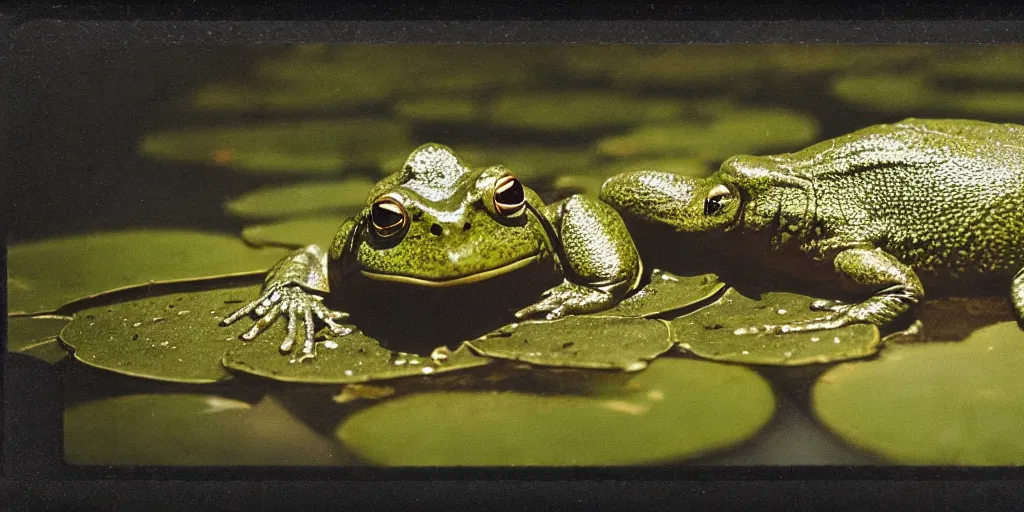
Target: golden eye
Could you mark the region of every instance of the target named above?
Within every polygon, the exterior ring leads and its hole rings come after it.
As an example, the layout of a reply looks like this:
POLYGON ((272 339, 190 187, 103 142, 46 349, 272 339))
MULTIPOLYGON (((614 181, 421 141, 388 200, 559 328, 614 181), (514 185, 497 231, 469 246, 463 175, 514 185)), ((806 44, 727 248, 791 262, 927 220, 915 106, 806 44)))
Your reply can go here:
POLYGON ((508 175, 496 180, 494 188, 493 200, 496 211, 504 215, 512 215, 518 212, 522 208, 525 203, 525 191, 520 181, 513 176, 508 175))
POLYGON ((704 202, 704 215, 714 215, 718 213, 722 210, 721 200, 728 198, 731 193, 727 187, 723 185, 716 185, 709 193, 704 202))
POLYGON ((382 198, 373 204, 371 208, 371 222, 375 230, 380 236, 387 237, 394 235, 398 232, 406 225, 408 217, 404 207, 396 200, 389 198, 382 198))

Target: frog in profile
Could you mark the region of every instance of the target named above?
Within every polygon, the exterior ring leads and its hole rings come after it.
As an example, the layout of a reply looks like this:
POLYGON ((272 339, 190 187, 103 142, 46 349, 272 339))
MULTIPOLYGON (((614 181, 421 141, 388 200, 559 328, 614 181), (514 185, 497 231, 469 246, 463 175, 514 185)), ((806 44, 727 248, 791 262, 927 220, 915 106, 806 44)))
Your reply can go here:
POLYGON ((925 290, 947 293, 1008 292, 1018 321, 1024 320, 1024 126, 964 120, 907 119, 897 123, 869 127, 792 153, 770 156, 737 156, 726 160, 718 171, 707 178, 697 179, 656 171, 636 171, 615 176, 604 183, 600 198, 628 216, 668 226, 699 241, 701 246, 739 265, 788 276, 838 282, 843 290, 871 296, 862 302, 815 301, 811 308, 825 312, 822 317, 800 322, 742 328, 736 334, 827 330, 856 322, 885 326, 924 300, 925 290))
MULTIPOLYGON (((311 244, 290 254, 268 271, 260 296, 221 321, 225 326, 254 313, 259 319, 241 338, 252 340, 282 316, 287 318, 286 334, 279 351, 289 353, 301 344, 299 361, 315 357, 314 335, 318 321, 323 323, 338 337, 353 332, 354 326, 342 323, 350 314, 327 306, 323 301, 356 285, 377 288, 397 284, 413 288, 443 288, 453 290, 475 302, 489 301, 489 296, 474 297, 475 284, 532 269, 562 282, 546 290, 536 290, 539 300, 515 312, 515 318, 541 317, 551 320, 571 314, 589 313, 611 308, 639 285, 642 269, 640 258, 622 219, 609 205, 578 195, 547 205, 502 165, 474 170, 467 167, 450 148, 439 144, 426 144, 413 151, 400 171, 381 180, 370 191, 364 210, 342 224, 328 249, 311 244)), ((460 310, 445 312, 457 319, 460 310)), ((428 304, 444 311, 445 304, 428 304)))

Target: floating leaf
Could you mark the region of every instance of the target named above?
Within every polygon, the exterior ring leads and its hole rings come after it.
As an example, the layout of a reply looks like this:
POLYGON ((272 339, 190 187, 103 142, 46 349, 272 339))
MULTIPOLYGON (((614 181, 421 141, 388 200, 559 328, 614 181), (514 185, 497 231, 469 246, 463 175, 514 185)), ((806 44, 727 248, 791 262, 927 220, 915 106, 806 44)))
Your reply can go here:
POLYGON ((671 321, 673 339, 685 350, 703 358, 749 364, 790 366, 831 362, 870 356, 878 351, 880 340, 878 329, 870 324, 856 324, 833 330, 783 334, 733 334, 736 329, 767 325, 773 325, 821 317, 829 313, 812 311, 809 306, 815 299, 791 293, 764 293, 759 300, 746 297, 735 289, 729 289, 718 301, 706 307, 671 321))
POLYGON ((231 200, 225 206, 225 211, 232 216, 245 219, 275 219, 313 213, 334 213, 339 212, 350 215, 356 213, 365 206, 367 195, 374 183, 366 179, 355 178, 343 181, 329 182, 307 182, 282 186, 262 188, 231 200))
POLYGON ((351 168, 371 166, 394 154, 407 155, 414 148, 408 140, 406 127, 391 122, 366 119, 349 119, 325 121, 285 122, 241 127, 208 127, 160 132, 148 135, 142 140, 139 150, 146 157, 169 162, 217 165, 241 171, 278 174, 311 174, 334 173, 351 168))
POLYGON ((520 361, 536 365, 545 366, 598 369, 620 369, 630 371, 641 370, 647 366, 647 362, 664 353, 672 347, 667 326, 660 321, 635 318, 570 316, 558 320, 550 321, 529 321, 512 324, 496 332, 468 342, 468 346, 476 353, 490 357, 520 361))
POLYGON ((70 317, 49 316, 36 317, 8 317, 7 350, 11 352, 27 354, 53 364, 67 357, 68 353, 57 340, 61 330, 68 322, 70 317))
POLYGON ((237 113, 254 112, 290 112, 313 111, 322 112, 326 109, 335 108, 348 108, 369 106, 382 101, 389 97, 392 91, 390 87, 382 87, 378 84, 363 81, 355 87, 303 87, 292 84, 270 83, 243 84, 235 83, 215 83, 202 86, 195 93, 192 99, 193 108, 204 111, 224 111, 237 113))
POLYGON ((661 122, 679 118, 683 111, 683 104, 677 100, 661 99, 648 99, 607 91, 575 91, 536 94, 512 93, 503 95, 496 99, 491 109, 491 123, 498 126, 547 132, 570 132, 636 125, 654 122, 661 122))
POLYGON ((768 50, 764 45, 716 44, 686 44, 682 45, 636 45, 611 47, 607 45, 583 47, 566 52, 567 59, 565 64, 574 70, 593 75, 610 77, 617 85, 632 86, 642 86, 655 85, 673 87, 714 84, 718 87, 743 86, 745 81, 730 81, 729 78, 770 70, 772 65, 767 58, 768 50))
POLYGON ((107 232, 56 238, 8 247, 8 308, 11 313, 37 313, 50 312, 74 300, 120 288, 156 282, 177 281, 243 273, 268 269, 286 254, 280 249, 253 249, 235 238, 199 232, 155 230, 107 232))
POLYGON ((422 98, 398 102, 395 107, 395 113, 401 119, 414 122, 443 123, 473 123, 483 121, 486 113, 479 101, 467 98, 437 97, 435 98, 422 98))
POLYGON ((653 269, 651 273, 651 281, 642 289, 624 300, 612 309, 595 314, 595 316, 605 316, 648 317, 694 305, 709 299, 727 286, 713 274, 706 274, 695 276, 678 276, 660 269, 653 269))
POLYGON ((83 403, 67 408, 64 415, 64 457, 69 464, 110 465, 222 466, 227 465, 338 465, 346 462, 340 449, 294 418, 271 398, 265 398, 254 406, 247 402, 212 394, 188 394, 176 393, 120 396, 83 403))
POLYGON ((616 157, 639 156, 690 156, 709 161, 719 161, 736 154, 758 153, 769 150, 792 148, 807 144, 817 137, 819 130, 817 121, 809 115, 779 108, 751 109, 736 109, 721 111, 708 125, 691 121, 657 125, 650 124, 642 126, 624 135, 610 137, 600 141, 597 146, 601 154, 616 157))
POLYGON ((672 462, 727 448, 752 437, 768 422, 774 411, 774 395, 769 385, 757 374, 743 367, 692 360, 659 359, 646 370, 636 374, 617 392, 606 391, 588 396, 530 394, 516 391, 498 392, 437 392, 413 394, 384 402, 353 414, 337 430, 335 434, 361 457, 380 466, 581 466, 646 464, 672 462), (415 436, 395 436, 395 432, 416 432, 415 436))
POLYGON ((293 249, 303 247, 310 244, 317 244, 326 249, 332 241, 340 227, 349 217, 348 215, 319 215, 308 217, 298 217, 267 224, 262 224, 247 226, 242 230, 242 238, 248 243, 258 247, 272 246, 293 249))
POLYGON ((938 86, 927 73, 894 73, 875 75, 849 75, 838 78, 833 84, 833 93, 846 102, 879 111, 913 113, 924 110, 941 113, 985 115, 1001 117, 1024 115, 1024 91, 986 90, 963 91, 947 90, 938 86))
POLYGON ((288 358, 279 354, 272 330, 249 342, 242 341, 238 336, 247 330, 249 322, 241 321, 227 327, 221 327, 219 321, 259 295, 260 285, 195 292, 169 294, 87 309, 78 312, 62 333, 62 339, 74 349, 74 357, 87 365, 123 374, 159 380, 193 384, 213 382, 230 379, 232 375, 221 366, 221 356, 230 349, 240 347, 255 351, 264 351, 283 359, 288 358))
POLYGON ((275 352, 236 349, 230 351, 224 356, 223 365, 233 370, 285 382, 312 384, 342 384, 367 382, 414 376, 425 376, 482 366, 493 361, 475 356, 462 347, 445 355, 445 359, 436 361, 426 356, 391 351, 381 347, 377 341, 357 332, 338 338, 331 338, 319 345, 315 358, 298 363, 275 352))
POLYGON ((1024 382, 1019 378, 1024 366, 1024 333, 1016 322, 1003 322, 977 331, 962 342, 933 342, 890 346, 875 360, 840 365, 824 374, 813 387, 813 405, 818 418, 831 430, 850 443, 900 463, 939 465, 1024 465, 1024 439, 1020 435, 1020 426, 1024 420, 1024 382))

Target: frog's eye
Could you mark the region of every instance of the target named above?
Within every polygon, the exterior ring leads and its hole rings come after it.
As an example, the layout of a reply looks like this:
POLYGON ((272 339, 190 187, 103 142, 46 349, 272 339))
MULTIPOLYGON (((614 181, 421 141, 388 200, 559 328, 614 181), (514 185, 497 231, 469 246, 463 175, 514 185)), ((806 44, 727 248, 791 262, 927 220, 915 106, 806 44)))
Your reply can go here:
POLYGON ((389 198, 382 198, 373 204, 371 208, 371 223, 378 234, 384 237, 388 237, 393 235, 400 231, 406 224, 408 216, 403 206, 396 200, 389 198))
POLYGON ((731 192, 726 186, 720 184, 714 187, 708 194, 704 201, 704 215, 708 216, 717 214, 722 210, 723 206, 722 201, 730 196, 731 192))
POLYGON ((495 181, 493 198, 495 210, 504 215, 512 215, 518 213, 525 203, 525 192, 523 186, 519 180, 513 176, 505 176, 495 181))

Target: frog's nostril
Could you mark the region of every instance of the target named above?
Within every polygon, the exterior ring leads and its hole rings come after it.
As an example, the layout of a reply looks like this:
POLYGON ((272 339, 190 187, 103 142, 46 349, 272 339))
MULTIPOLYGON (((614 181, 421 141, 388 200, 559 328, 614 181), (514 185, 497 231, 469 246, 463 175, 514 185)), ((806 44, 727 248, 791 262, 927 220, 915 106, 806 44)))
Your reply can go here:
POLYGON ((431 225, 430 230, 431 234, 435 235, 436 236, 440 236, 443 234, 443 230, 441 226, 439 224, 435 223, 431 225))
POLYGON ((469 222, 465 222, 463 226, 463 230, 466 231, 467 231, 471 228, 471 224, 469 222))

